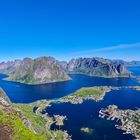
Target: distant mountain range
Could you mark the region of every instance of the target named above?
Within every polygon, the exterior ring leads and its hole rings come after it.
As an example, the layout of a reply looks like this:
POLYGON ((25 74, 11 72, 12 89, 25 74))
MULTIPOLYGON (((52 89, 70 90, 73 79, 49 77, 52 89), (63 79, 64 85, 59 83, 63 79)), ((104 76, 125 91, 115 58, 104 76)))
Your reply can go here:
POLYGON ((17 81, 22 83, 31 84, 38 84, 54 82, 61 81, 70 80, 69 73, 75 73, 84 74, 92 76, 107 77, 128 77, 130 76, 130 72, 126 69, 125 63, 119 60, 111 60, 100 58, 83 58, 73 59, 68 62, 63 61, 59 61, 52 57, 42 57, 34 59, 28 58, 24 58, 23 60, 19 60, 4 62, 0 63, 0 73, 4 73, 10 76, 6 80, 17 81))
POLYGON ((112 60, 114 64, 115 63, 119 63, 123 64, 127 67, 135 67, 140 66, 140 61, 131 61, 127 62, 129 61, 119 60, 112 60))

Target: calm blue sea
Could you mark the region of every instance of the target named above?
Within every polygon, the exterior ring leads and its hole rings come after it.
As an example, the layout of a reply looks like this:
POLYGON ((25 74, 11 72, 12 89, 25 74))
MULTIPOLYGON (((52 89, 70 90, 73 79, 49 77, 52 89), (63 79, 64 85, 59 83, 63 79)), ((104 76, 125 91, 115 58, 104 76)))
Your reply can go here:
POLYGON ((138 67, 128 67, 128 70, 131 71, 134 76, 140 76, 140 66, 138 67))
POLYGON ((74 92, 76 90, 77 90, 82 87, 101 86, 125 86, 132 85, 130 86, 140 85, 136 79, 130 78, 105 78, 93 77, 84 75, 80 75, 76 74, 70 75, 72 79, 71 81, 59 82, 47 84, 37 85, 28 85, 15 82, 13 82, 2 80, 6 76, 2 74, 0 74, 0 87, 2 87, 7 94, 13 103, 28 103, 43 99, 50 99, 59 98, 67 95, 74 92))
MULTIPOLYGON (((98 117, 99 110, 103 107, 107 107, 109 105, 113 104, 117 105, 120 109, 136 109, 138 106, 140 109, 140 91, 136 91, 132 89, 126 89, 122 88, 121 90, 114 90, 106 94, 105 99, 97 103, 93 101, 86 101, 82 104, 78 105, 73 105, 69 103, 54 104, 46 110, 49 114, 51 116, 55 114, 66 115, 68 119, 65 123, 63 127, 59 127, 54 124, 51 129, 60 129, 67 130, 70 135, 72 135, 72 140, 133 140, 134 138, 130 135, 123 135, 122 131, 115 128, 115 122, 105 120, 98 117), (88 127, 93 129, 93 131, 90 135, 80 131, 81 127, 88 127)), ((76 74, 70 75, 72 79, 71 81, 53 83, 49 84, 35 85, 27 85, 15 82, 12 82, 1 80, 7 76, 0 74, 0 87, 2 87, 12 102, 17 103, 28 103, 43 99, 53 99, 62 97, 67 95, 82 87, 101 86, 136 86, 140 85, 136 79, 132 78, 102 78, 76 74)), ((137 66, 137 68, 130 68, 134 75, 140 75, 140 70, 137 66)))
MULTIPOLYGON (((99 102, 90 101, 85 101, 83 104, 73 105, 69 103, 66 103, 54 104, 50 107, 47 110, 50 116, 55 115, 53 114, 66 115, 68 119, 68 120, 65 121, 65 124, 61 129, 69 131, 67 132, 72 135, 73 140, 78 140, 76 139, 85 140, 131 140, 134 138, 130 135, 123 135, 123 132, 119 130, 115 129, 115 123, 110 121, 105 120, 98 117, 99 113, 99 110, 108 106, 113 104, 117 105, 120 109, 133 109, 140 108, 140 91, 136 91, 131 89, 123 89, 119 90, 114 90, 106 94, 105 99, 99 102), (93 129, 93 133, 89 134, 82 133, 80 130, 83 127, 88 127, 93 129)), ((58 127, 54 124, 51 129, 57 129, 60 127, 58 127)))

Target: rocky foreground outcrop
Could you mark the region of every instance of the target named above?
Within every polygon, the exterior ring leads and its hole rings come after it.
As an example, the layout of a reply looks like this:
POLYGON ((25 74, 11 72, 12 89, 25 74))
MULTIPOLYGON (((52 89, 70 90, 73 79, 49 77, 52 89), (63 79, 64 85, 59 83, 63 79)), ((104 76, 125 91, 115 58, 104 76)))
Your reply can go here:
POLYGON ((14 128, 12 125, 16 124, 19 120, 21 124, 22 122, 24 126, 24 127, 28 127, 26 128, 30 130, 29 131, 35 132, 30 121, 23 116, 20 111, 15 110, 12 105, 12 104, 9 99, 1 88, 0 89, 0 123, 1 121, 0 128, 0 138, 4 140, 11 140, 13 136, 13 133, 15 133, 14 128), (13 120, 10 119, 12 118, 13 120))
POLYGON ((130 76, 130 72, 128 71, 123 63, 117 63, 117 64, 112 62, 111 60, 100 58, 80 58, 76 59, 72 59, 67 65, 67 68, 68 72, 76 73, 80 73, 89 75, 94 76, 111 77, 126 77, 130 76))
POLYGON ((2 89, 0 87, 0 140, 24 140, 22 139, 29 140, 71 140, 71 136, 66 132, 68 131, 56 130, 51 130, 51 125, 55 123, 59 126, 62 126, 66 117, 66 116, 55 115, 52 117, 48 116, 47 112, 42 114, 42 110, 43 112, 46 108, 47 106, 48 108, 53 101, 54 100, 44 100, 32 103, 33 104, 13 104, 9 99, 2 89))
POLYGON ((3 73, 8 75, 10 76, 6 79, 20 82, 28 84, 35 84, 48 83, 52 82, 69 80, 70 78, 63 69, 54 58, 50 57, 39 57, 41 58, 33 59, 29 58, 25 58, 22 60, 17 60, 10 62, 4 63, 0 63, 0 73, 3 73))

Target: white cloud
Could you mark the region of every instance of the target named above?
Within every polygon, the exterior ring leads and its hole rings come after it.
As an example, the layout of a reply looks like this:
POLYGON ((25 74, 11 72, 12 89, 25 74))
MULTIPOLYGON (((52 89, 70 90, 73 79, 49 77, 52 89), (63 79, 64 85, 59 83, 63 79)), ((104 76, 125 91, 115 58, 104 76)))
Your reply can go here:
POLYGON ((105 47, 97 49, 86 50, 84 51, 80 51, 73 53, 76 55, 77 54, 78 55, 82 54, 80 55, 87 54, 96 53, 100 53, 108 51, 112 51, 124 49, 129 49, 140 48, 140 41, 139 43, 129 44, 124 44, 113 46, 105 47))

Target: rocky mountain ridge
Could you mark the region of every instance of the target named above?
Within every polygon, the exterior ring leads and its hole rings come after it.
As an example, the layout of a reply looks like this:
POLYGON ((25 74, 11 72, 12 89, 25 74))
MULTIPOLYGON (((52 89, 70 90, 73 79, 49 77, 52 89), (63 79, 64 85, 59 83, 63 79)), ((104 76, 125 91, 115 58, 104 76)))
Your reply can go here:
POLYGON ((128 71, 123 63, 114 63, 110 60, 101 58, 80 58, 76 59, 73 59, 68 62, 67 67, 67 71, 71 73, 79 73, 86 74, 92 76, 109 77, 128 77, 130 76, 130 72, 128 71))
POLYGON ((55 58, 51 57, 42 57, 34 59, 29 58, 25 58, 22 60, 9 61, 5 63, 5 62, 0 63, 0 73, 6 74, 9 76, 7 80, 15 81, 28 84, 38 84, 54 82, 61 81, 70 80, 69 73, 75 73, 84 74, 92 76, 107 77, 129 77, 130 73, 126 68, 124 64, 120 62, 119 61, 115 62, 111 60, 100 58, 94 58, 96 57, 90 58, 81 58, 73 59, 68 62, 55 60, 55 58))
POLYGON ((48 83, 52 82, 61 81, 70 80, 70 78, 62 68, 53 57, 41 57, 39 58, 33 59, 29 58, 25 58, 22 60, 17 60, 5 63, 4 62, 0 63, 0 73, 3 73, 8 75, 10 76, 6 79, 9 80, 16 81, 28 84, 35 84, 48 83))
POLYGON ((140 61, 136 61, 132 60, 134 61, 130 61, 118 60, 112 60, 113 63, 117 63, 117 64, 121 63, 125 65, 127 67, 137 67, 138 66, 139 68, 140 64, 140 61))

